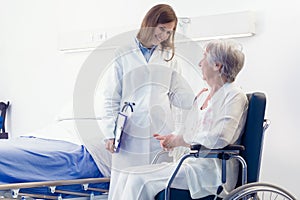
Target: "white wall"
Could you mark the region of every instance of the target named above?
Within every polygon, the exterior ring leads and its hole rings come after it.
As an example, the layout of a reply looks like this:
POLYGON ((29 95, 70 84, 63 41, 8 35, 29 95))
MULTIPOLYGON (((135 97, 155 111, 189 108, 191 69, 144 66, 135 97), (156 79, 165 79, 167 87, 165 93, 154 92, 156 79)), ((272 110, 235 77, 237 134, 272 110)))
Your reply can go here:
MULTIPOLYGON (((0 0, 0 100, 4 101, 9 100, 11 105, 8 122, 8 129, 11 135, 16 135, 41 128, 51 122, 62 108, 65 102, 71 99, 77 73, 83 63, 88 56, 90 52, 72 53, 63 53, 58 51, 58 36, 63 32, 69 32, 100 29, 104 27, 114 27, 125 24, 126 25, 139 24, 145 12, 152 6, 161 1, 117 0, 104 2, 94 0, 80 1, 66 0, 62 1, 46 0, 42 1, 36 0, 0 0)), ((254 10, 257 14, 257 36, 241 39, 246 57, 246 66, 237 79, 246 91, 260 90, 266 92, 268 100, 266 117, 270 119, 272 123, 266 134, 261 175, 261 181, 274 183, 284 187, 300 198, 297 181, 300 176, 298 170, 300 166, 299 156, 295 148, 300 140, 297 123, 299 119, 298 114, 300 110, 297 104, 300 100, 300 96, 296 93, 300 82, 299 76, 300 72, 297 65, 299 50, 300 36, 300 14, 297 10, 300 4, 298 0, 275 1, 267 0, 226 0, 209 0, 205 1, 191 0, 163 1, 169 3, 174 7, 179 16, 195 16, 245 10, 254 10)))

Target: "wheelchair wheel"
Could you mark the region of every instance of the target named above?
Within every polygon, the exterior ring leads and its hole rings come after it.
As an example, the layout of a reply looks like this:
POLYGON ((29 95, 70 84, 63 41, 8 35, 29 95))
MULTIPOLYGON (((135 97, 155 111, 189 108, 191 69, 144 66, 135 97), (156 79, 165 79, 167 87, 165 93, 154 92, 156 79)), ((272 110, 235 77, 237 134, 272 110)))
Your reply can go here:
POLYGON ((239 199, 248 200, 267 200, 265 199, 272 200, 295 200, 297 199, 290 194, 290 193, 283 189, 277 186, 271 184, 265 183, 250 183, 239 187, 230 192, 223 200, 241 200, 239 199))

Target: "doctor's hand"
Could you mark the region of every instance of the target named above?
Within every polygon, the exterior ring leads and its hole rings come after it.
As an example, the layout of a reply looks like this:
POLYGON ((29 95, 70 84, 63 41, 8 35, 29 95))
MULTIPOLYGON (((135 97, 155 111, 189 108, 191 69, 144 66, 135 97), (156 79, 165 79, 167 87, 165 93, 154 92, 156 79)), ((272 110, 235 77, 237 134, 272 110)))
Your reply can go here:
POLYGON ((105 145, 106 150, 110 151, 108 152, 114 153, 114 139, 107 139, 105 145))

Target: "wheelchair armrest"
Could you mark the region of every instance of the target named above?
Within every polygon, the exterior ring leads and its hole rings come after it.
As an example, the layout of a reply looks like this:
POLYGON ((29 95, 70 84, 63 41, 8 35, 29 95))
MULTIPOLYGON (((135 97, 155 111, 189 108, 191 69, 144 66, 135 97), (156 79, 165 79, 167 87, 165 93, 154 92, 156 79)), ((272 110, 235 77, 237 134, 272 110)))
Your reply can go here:
POLYGON ((222 149, 227 150, 235 150, 244 151, 245 149, 246 148, 242 145, 229 145, 225 147, 222 149))
POLYGON ((205 147, 200 144, 194 143, 195 144, 191 144, 190 149, 193 151, 200 151, 200 149, 203 150, 214 150, 222 152, 224 150, 236 150, 241 151, 245 150, 245 147, 242 145, 237 145, 235 144, 229 145, 221 149, 209 149, 205 147))
POLYGON ((245 150, 245 147, 242 145, 238 145, 234 144, 225 146, 224 148, 218 149, 210 149, 205 147, 200 144, 195 143, 190 145, 190 155, 195 156, 196 158, 200 157, 205 158, 216 158, 221 159, 222 165, 222 183, 226 183, 226 161, 232 158, 238 159, 243 165, 243 169, 245 168, 246 164, 244 164, 244 161, 239 154, 241 153, 239 152, 245 150))

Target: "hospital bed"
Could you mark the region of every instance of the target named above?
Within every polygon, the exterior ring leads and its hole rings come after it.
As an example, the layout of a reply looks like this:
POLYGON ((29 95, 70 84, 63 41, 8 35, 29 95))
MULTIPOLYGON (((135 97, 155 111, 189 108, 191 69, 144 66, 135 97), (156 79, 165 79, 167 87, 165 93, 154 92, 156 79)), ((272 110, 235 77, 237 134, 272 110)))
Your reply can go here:
MULTIPOLYGON (((240 199, 247 200, 264 200, 262 199, 277 200, 285 199, 290 200, 295 200, 296 198, 286 190, 273 184, 267 183, 260 183, 259 178, 263 144, 264 132, 269 127, 270 121, 264 118, 265 114, 266 100, 265 94, 260 92, 255 92, 247 95, 249 103, 247 118, 244 133, 243 133, 241 145, 230 145, 222 149, 208 149, 198 144, 191 145, 190 153, 183 156, 180 160, 171 177, 170 177, 165 190, 163 190, 156 195, 155 200, 193 200, 188 190, 184 190, 172 188, 172 184, 183 162, 187 159, 191 157, 211 159, 212 158, 222 160, 222 167, 221 178, 223 185, 226 181, 226 161, 230 159, 237 159, 240 163, 239 178, 235 189, 229 193, 225 195, 224 200, 236 200, 240 199)), ((217 196, 223 191, 222 185, 221 184, 216 193, 200 199, 201 200, 209 200, 222 199, 217 196)))
MULTIPOLYGON (((106 199, 109 186, 109 177, 110 165, 109 154, 104 148, 104 143, 99 139, 99 146, 95 151, 100 151, 97 158, 94 157, 91 151, 87 148, 89 145, 86 140, 82 141, 76 133, 75 120, 59 120, 43 129, 24 134, 20 136, 12 138, 0 140, 0 198, 17 199, 106 199)), ((87 124, 89 120, 85 120, 87 124)))

